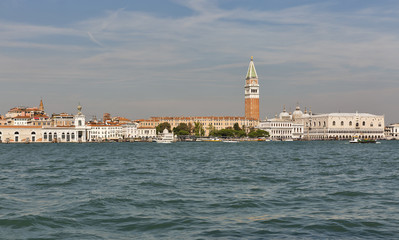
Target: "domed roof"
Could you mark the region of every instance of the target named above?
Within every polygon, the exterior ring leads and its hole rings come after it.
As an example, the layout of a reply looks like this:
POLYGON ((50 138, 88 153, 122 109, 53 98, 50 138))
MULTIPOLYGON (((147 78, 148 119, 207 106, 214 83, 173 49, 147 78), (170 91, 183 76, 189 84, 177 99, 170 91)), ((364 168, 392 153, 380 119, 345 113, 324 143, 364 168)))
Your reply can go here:
POLYGON ((294 119, 297 118, 302 117, 303 113, 300 109, 299 105, 297 105, 296 109, 293 113, 292 115, 294 119))
POLYGON ((290 116, 288 112, 287 113, 284 105, 283 113, 282 111, 279 115, 280 119, 283 119, 290 118, 290 116))

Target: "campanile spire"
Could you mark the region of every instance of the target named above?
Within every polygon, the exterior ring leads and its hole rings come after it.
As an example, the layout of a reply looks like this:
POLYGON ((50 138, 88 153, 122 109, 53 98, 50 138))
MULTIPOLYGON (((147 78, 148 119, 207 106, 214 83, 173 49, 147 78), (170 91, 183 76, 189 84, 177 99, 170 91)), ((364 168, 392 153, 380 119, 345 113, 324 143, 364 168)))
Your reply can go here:
POLYGON ((44 107, 42 99, 41 99, 40 103, 39 108, 40 111, 44 111, 44 107))
POLYGON ((257 75, 253 60, 253 58, 251 55, 251 60, 249 64, 248 71, 246 76, 245 93, 245 117, 248 119, 252 119, 259 120, 259 92, 258 75, 257 75))

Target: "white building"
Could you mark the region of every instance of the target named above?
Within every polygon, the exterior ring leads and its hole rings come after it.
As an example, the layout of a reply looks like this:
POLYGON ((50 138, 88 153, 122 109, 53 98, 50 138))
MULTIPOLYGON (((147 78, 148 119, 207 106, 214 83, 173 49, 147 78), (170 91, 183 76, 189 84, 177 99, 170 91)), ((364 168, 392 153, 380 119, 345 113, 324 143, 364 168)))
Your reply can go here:
POLYGON ((304 125, 304 138, 310 140, 340 139, 350 139, 354 137, 376 139, 380 139, 384 138, 384 115, 375 115, 367 113, 355 113, 345 113, 311 114, 304 114, 301 116, 297 116, 294 121, 304 125))
POLYGON ((123 129, 121 125, 117 124, 107 125, 109 124, 91 124, 90 126, 91 128, 88 133, 88 139, 91 141, 99 141, 116 140, 123 139, 123 129))
POLYGON ((393 139, 399 140, 399 123, 395 123, 397 124, 392 124, 388 125, 385 129, 385 133, 386 139, 390 140, 393 139))
POLYGON ((85 121, 85 116, 81 112, 82 107, 79 104, 78 109, 78 114, 74 116, 74 121, 73 121, 75 125, 69 126, 43 126, 42 132, 43 134, 42 142, 86 142, 88 138, 87 139, 87 134, 90 129, 90 126, 86 126, 85 121))
POLYGON ((156 138, 156 128, 150 127, 138 127, 138 138, 144 139, 146 140, 150 138, 156 138))
POLYGON ((31 117, 29 116, 16 116, 12 118, 11 118, 13 122, 13 125, 20 126, 26 126, 31 125, 31 117))
POLYGON ((41 142, 42 140, 42 127, 36 126, 25 126, 5 125, 1 126, 0 127, 0 142, 5 143, 15 143, 36 142, 41 142))
POLYGON ((302 123, 296 123, 292 120, 292 116, 286 112, 285 107, 283 111, 279 116, 272 119, 267 119, 259 123, 259 129, 269 132, 270 136, 270 139, 275 140, 289 140, 293 139, 297 140, 302 138, 304 129, 302 123))
POLYGON ((126 138, 138 138, 138 123, 127 123, 122 125, 122 129, 123 137, 126 138))

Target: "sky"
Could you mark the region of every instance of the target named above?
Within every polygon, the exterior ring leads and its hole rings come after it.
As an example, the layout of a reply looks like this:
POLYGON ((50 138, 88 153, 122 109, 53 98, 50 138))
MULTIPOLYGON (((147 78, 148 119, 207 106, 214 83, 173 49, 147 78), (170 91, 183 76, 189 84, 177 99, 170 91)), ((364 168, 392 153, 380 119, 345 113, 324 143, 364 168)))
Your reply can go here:
POLYGON ((0 113, 4 114, 11 108, 17 106, 38 106, 41 98, 48 114, 65 112, 76 113, 76 106, 80 103, 88 119, 95 115, 100 119, 104 112, 135 119, 159 116, 244 116, 244 90, 245 78, 251 56, 253 56, 260 86, 260 118, 272 117, 286 106, 287 111, 294 111, 298 102, 302 111, 306 107, 314 113, 345 112, 361 112, 385 115, 386 124, 399 122, 399 1, 343 0, 330 1, 316 0, 270 0, 266 1, 250 0, 149 0, 143 1, 109 0, 0 0, 0 113))

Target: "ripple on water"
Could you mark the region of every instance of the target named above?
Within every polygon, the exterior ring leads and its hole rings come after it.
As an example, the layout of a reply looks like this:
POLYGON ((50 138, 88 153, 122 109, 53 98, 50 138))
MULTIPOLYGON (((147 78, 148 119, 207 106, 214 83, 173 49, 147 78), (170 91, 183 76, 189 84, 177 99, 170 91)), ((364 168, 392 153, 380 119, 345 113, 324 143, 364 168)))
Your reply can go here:
POLYGON ((257 143, 242 143, 233 145, 205 143, 179 143, 167 145, 136 143, 104 144, 0 145, 0 181, 0 233, 13 239, 127 239, 131 238, 148 239, 316 239, 396 239, 399 234, 399 214, 397 189, 399 162, 395 152, 398 142, 385 142, 376 147, 356 146, 332 141, 327 142, 257 143), (20 155, 22 149, 30 154, 20 155))

